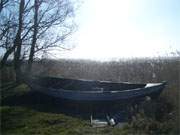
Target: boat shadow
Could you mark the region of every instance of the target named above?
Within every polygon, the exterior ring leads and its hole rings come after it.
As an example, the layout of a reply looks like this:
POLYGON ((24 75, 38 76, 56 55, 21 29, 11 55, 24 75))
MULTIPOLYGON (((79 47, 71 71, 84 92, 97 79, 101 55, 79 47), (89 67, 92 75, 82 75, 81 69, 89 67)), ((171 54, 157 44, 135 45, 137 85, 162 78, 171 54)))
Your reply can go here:
POLYGON ((115 113, 120 110, 121 110, 122 106, 120 106, 113 104, 113 108, 111 103, 102 103, 82 102, 78 102, 63 100, 59 99, 46 95, 43 94, 36 91, 29 91, 22 94, 13 95, 2 99, 1 104, 3 106, 7 105, 10 106, 20 106, 32 109, 37 111, 50 113, 54 113, 58 114, 60 113, 74 117, 79 117, 85 119, 89 119, 92 114, 97 114, 95 115, 101 116, 106 114, 115 113))

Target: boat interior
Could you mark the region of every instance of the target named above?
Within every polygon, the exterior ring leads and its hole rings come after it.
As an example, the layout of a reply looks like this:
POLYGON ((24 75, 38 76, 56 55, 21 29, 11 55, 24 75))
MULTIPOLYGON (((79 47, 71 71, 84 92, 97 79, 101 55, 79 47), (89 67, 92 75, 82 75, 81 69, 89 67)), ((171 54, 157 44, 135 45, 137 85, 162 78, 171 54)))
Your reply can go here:
POLYGON ((98 81, 84 80, 68 79, 64 78, 48 77, 40 77, 33 83, 37 83, 43 87, 58 89, 70 90, 85 91, 110 91, 117 90, 121 91, 131 89, 142 88, 146 86, 146 84, 140 84, 122 83, 117 83, 106 81, 98 81))

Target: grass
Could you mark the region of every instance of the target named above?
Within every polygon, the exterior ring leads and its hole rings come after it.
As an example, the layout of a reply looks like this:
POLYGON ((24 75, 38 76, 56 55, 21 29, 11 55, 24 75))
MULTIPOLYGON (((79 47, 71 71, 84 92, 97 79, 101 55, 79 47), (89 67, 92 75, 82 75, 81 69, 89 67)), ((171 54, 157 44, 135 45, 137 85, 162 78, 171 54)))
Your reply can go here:
POLYGON ((43 112, 35 111, 35 110, 23 107, 19 107, 17 106, 15 107, 5 106, 1 108, 2 114, 2 119, 3 123, 2 128, 2 134, 69 134, 69 133, 74 131, 78 134, 82 133, 80 131, 80 129, 87 123, 79 119, 67 116, 63 114, 56 114, 43 112))

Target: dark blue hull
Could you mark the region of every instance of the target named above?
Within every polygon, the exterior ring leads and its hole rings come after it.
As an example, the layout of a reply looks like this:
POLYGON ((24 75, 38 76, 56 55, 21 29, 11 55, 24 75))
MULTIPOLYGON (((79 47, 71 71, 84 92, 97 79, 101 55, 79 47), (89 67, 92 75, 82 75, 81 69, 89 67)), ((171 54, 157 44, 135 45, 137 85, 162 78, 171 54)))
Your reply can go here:
POLYGON ((140 100, 140 99, 148 96, 153 98, 157 96, 161 93, 164 88, 166 83, 142 84, 120 83, 104 82, 90 81, 78 80, 74 80, 70 79, 66 80, 66 84, 62 78, 58 80, 58 78, 56 78, 56 85, 54 82, 54 88, 52 83, 52 85, 47 85, 44 80, 42 82, 42 78, 39 80, 34 79, 36 80, 29 81, 27 82, 28 84, 32 89, 51 96, 65 100, 71 100, 79 102, 84 101, 103 102, 125 101, 128 102, 136 100, 140 100), (68 84, 68 80, 69 82, 69 86, 71 86, 66 88, 68 89, 64 89, 65 85, 67 86, 68 84), (79 90, 76 84, 76 82, 79 87, 79 90), (75 89, 69 89, 71 88, 77 88, 75 89), (59 88, 58 86, 59 83, 59 88))

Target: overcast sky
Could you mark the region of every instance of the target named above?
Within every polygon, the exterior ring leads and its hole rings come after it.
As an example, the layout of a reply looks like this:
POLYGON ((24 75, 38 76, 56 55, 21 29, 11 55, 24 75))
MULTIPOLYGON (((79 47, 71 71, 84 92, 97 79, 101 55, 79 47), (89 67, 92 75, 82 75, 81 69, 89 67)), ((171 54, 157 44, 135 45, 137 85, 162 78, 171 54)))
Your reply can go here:
POLYGON ((72 51, 61 52, 59 55, 62 57, 71 58, 91 59, 100 60, 104 60, 116 58, 133 57, 152 57, 166 54, 172 51, 180 50, 180 0, 85 0, 78 12, 76 16, 76 20, 79 26, 79 29, 73 37, 73 40, 76 46, 72 51))

